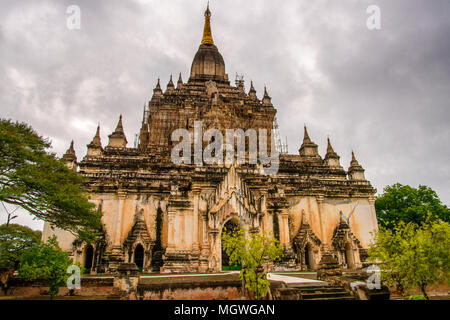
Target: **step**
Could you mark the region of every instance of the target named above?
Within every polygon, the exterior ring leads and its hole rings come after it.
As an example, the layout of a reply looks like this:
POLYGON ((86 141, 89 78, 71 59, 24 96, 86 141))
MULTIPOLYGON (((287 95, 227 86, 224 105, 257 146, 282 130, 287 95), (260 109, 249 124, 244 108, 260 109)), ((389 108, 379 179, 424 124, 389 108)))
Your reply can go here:
POLYGON ((307 289, 301 288, 295 288, 302 292, 307 293, 327 292, 339 292, 346 291, 341 287, 330 287, 332 288, 326 287, 319 287, 315 288, 305 288, 307 289))
POLYGON ((291 299, 314 300, 354 300, 356 299, 341 286, 335 285, 319 285, 297 286, 294 283, 285 288, 280 289, 280 297, 282 300, 287 299, 291 299))
POLYGON ((318 298, 307 300, 310 301, 316 301, 337 300, 354 300, 356 299, 352 296, 348 295, 349 296, 337 297, 339 298, 333 297, 318 298))
POLYGON ((331 286, 326 283, 320 284, 319 285, 315 284, 314 285, 308 284, 304 285, 299 283, 290 283, 286 286, 290 288, 307 289, 324 288, 328 288, 337 287, 335 286, 331 286))
POLYGON ((349 295, 347 292, 343 291, 339 292, 332 292, 312 293, 306 293, 308 294, 301 293, 302 298, 303 300, 307 300, 321 298, 333 298, 348 297, 349 295))

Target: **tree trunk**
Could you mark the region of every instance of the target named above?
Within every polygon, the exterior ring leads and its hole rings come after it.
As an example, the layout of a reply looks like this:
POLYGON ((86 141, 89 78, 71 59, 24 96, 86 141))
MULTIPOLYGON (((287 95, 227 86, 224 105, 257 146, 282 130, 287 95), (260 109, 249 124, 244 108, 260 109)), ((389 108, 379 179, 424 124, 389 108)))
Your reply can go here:
POLYGON ((423 294, 426 299, 426 300, 430 300, 429 297, 426 292, 426 285, 421 285, 421 290, 423 294))

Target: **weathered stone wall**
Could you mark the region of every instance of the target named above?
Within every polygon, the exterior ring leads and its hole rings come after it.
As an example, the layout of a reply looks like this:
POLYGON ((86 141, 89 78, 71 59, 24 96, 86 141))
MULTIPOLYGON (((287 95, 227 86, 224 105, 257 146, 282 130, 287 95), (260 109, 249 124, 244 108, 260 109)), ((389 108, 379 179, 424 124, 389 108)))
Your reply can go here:
MULTIPOLYGON (((341 219, 340 212, 344 212, 349 217, 350 229, 354 236, 359 240, 362 247, 367 248, 372 238, 371 232, 377 229, 377 225, 373 198, 344 199, 340 198, 329 198, 310 196, 299 196, 288 199, 289 205, 283 213, 277 213, 280 233, 280 240, 287 247, 292 247, 293 242, 302 225, 302 218, 308 223, 313 234, 322 242, 316 249, 311 261, 316 268, 320 260, 323 244, 332 247, 332 237, 341 219)), ((223 225, 232 218, 239 222, 239 209, 237 196, 232 196, 231 182, 238 182, 231 179, 222 186, 219 194, 222 200, 217 199, 218 205, 216 215, 204 216, 209 220, 205 224, 200 208, 200 199, 204 193, 200 188, 198 192, 189 192, 186 198, 182 197, 184 204, 180 207, 174 207, 167 212, 162 211, 162 240, 163 248, 167 248, 167 252, 189 254, 202 251, 204 256, 210 261, 210 270, 219 271, 221 258, 221 244, 220 237, 223 225), (205 238, 208 244, 205 248, 205 238)), ((137 214, 142 211, 142 217, 146 225, 148 237, 154 242, 156 238, 156 212, 160 206, 167 211, 167 200, 162 200, 151 195, 133 194, 93 194, 92 201, 101 207, 109 248, 116 246, 121 248, 129 236, 135 222, 137 214)), ((251 218, 252 214, 247 199, 243 197, 242 213, 244 217, 244 224, 248 230, 255 227, 270 234, 274 235, 274 214, 267 211, 262 215, 260 220, 251 218)), ((74 260, 83 263, 85 259, 83 246, 74 252, 73 242, 75 238, 72 234, 56 229, 51 231, 46 223, 42 239, 47 239, 51 234, 56 234, 62 248, 73 253, 74 260)), ((207 271, 198 267, 200 262, 196 259, 194 263, 186 261, 187 265, 185 270, 177 269, 181 272, 187 272, 196 270, 207 271)), ((132 263, 132 256, 124 252, 123 261, 132 263)), ((356 244, 353 250, 357 253, 356 244)))
POLYGON ((144 300, 238 300, 242 297, 241 284, 239 281, 223 281, 219 283, 212 282, 194 283, 183 283, 168 285, 170 284, 148 286, 142 285, 138 286, 139 296, 144 300))
MULTIPOLYGON (((26 281, 19 278, 14 278, 9 280, 7 294, 0 290, 0 296, 30 297, 40 297, 44 298, 49 295, 49 287, 47 282, 39 280, 35 281, 26 281)), ((75 289, 73 293, 78 296, 90 296, 105 297, 116 293, 113 286, 113 278, 82 278, 81 281, 80 289, 75 289)), ((69 289, 64 286, 59 289, 58 296, 64 296, 69 295, 69 289)))

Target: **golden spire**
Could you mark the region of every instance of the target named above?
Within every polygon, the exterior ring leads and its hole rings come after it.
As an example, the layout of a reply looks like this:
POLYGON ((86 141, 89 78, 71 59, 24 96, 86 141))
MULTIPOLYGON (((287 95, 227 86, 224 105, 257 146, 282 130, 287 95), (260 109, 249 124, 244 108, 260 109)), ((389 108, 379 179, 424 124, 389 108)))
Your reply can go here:
POLYGON ((214 45, 214 41, 213 41, 210 23, 211 12, 209 9, 209 1, 205 13, 205 18, 204 31, 202 40, 201 44, 204 45, 214 45))

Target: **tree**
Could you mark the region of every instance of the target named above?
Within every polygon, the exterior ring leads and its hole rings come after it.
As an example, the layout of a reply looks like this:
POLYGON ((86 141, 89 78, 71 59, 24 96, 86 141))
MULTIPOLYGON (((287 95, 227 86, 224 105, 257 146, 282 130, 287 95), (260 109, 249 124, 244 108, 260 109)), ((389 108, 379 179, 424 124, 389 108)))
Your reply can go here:
POLYGON ((450 222, 450 209, 442 203, 435 191, 426 186, 420 186, 416 189, 407 185, 402 185, 398 183, 384 188, 384 193, 376 199, 375 204, 379 224, 392 230, 398 222, 402 221, 406 223, 411 222, 415 224, 421 224, 426 220, 429 212, 432 214, 431 220, 441 220, 446 222, 450 222))
POLYGON ((445 282, 449 282, 450 268, 450 258, 448 253, 450 249, 450 224, 446 222, 435 221, 428 219, 419 226, 413 223, 406 223, 401 221, 392 229, 381 227, 376 234, 374 241, 369 250, 369 258, 372 262, 376 262, 380 263, 382 280, 392 286, 400 286, 402 289, 419 288, 426 299, 429 299, 426 289, 428 285, 445 282))
POLYGON ((16 224, 4 224, 0 226, 0 268, 17 268, 18 264, 23 253, 27 250, 40 243, 41 235, 41 231, 35 231, 27 227, 16 224))
MULTIPOLYGON (((51 299, 58 294, 60 286, 66 285, 68 277, 71 276, 67 272, 68 267, 72 265, 72 261, 69 257, 69 253, 62 250, 58 245, 56 237, 54 236, 48 239, 47 243, 43 243, 30 249, 23 254, 19 266, 18 273, 19 277, 29 280, 46 280, 49 284, 49 292, 51 299)), ((80 274, 83 272, 80 266, 80 274)))
POLYGON ((46 151, 51 145, 49 141, 40 136, 29 126, 23 123, 13 122, 9 120, 0 119, 0 201, 23 208, 39 219, 49 222, 54 226, 69 231, 84 240, 93 241, 101 225, 100 219, 101 213, 94 210, 94 204, 89 202, 83 184, 85 180, 76 172, 69 169, 62 160, 56 158, 55 154, 51 154, 46 151))
POLYGON ((253 292, 256 299, 260 299, 264 298, 268 291, 270 283, 267 279, 267 274, 264 268, 265 264, 276 261, 282 257, 283 253, 283 247, 276 239, 269 237, 264 233, 253 233, 247 239, 244 229, 235 229, 230 231, 223 230, 222 239, 222 245, 229 258, 230 265, 239 265, 243 263, 244 267, 240 272, 240 278, 244 279, 246 288, 253 292))

